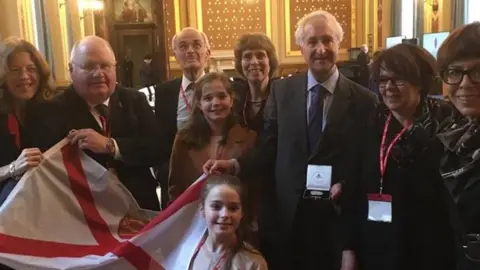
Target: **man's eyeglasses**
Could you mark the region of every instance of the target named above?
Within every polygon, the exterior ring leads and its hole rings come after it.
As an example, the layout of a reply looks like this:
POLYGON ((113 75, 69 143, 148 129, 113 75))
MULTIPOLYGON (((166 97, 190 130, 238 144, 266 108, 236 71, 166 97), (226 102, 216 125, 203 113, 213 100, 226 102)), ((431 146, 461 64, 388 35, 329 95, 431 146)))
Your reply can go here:
POLYGON ((441 73, 442 80, 447 84, 452 85, 457 85, 461 83, 465 75, 467 75, 471 82, 477 84, 475 83, 480 83, 480 66, 475 67, 470 69, 464 70, 460 68, 450 68, 443 71, 441 73))
POLYGON ((382 89, 386 88, 387 84, 389 81, 397 87, 401 87, 405 85, 407 82, 406 80, 398 78, 392 77, 379 77, 376 81, 378 84, 379 88, 383 88, 382 89))
POLYGON ((82 71, 88 73, 92 74, 96 72, 97 70, 98 69, 103 72, 110 72, 115 70, 116 64, 106 63, 94 64, 96 63, 88 63, 81 65, 77 65, 82 71))

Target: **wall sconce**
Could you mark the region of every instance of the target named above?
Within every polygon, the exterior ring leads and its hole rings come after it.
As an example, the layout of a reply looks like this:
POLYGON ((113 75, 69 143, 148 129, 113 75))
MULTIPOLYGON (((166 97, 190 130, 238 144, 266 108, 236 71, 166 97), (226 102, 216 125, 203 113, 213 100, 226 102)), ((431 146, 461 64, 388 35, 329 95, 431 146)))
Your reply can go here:
POLYGON ((79 9, 82 11, 99 11, 104 9, 104 2, 100 0, 80 0, 78 1, 79 9))
POLYGON ((104 9, 104 2, 100 0, 79 0, 78 3, 79 8, 80 12, 84 14, 84 15, 80 17, 80 20, 83 20, 85 18, 86 14, 92 13, 98 11, 100 11, 104 9))
POLYGON ((434 12, 438 12, 439 10, 439 4, 438 0, 425 0, 425 3, 431 6, 432 7, 432 11, 434 12))

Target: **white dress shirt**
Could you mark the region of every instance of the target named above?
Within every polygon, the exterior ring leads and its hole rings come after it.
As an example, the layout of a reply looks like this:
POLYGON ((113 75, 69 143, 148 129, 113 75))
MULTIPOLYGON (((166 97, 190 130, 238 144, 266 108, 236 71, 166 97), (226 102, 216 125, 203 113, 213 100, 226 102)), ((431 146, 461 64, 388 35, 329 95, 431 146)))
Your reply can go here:
MULTIPOLYGON (((90 107, 90 112, 93 116, 101 129, 103 130, 104 128, 102 124, 101 117, 100 119, 101 115, 94 107, 90 107)), ((118 160, 121 160, 121 154, 117 143, 115 139, 112 138, 114 145, 115 150, 114 153, 114 158, 118 160)), ((109 99, 107 99, 103 104, 107 106, 108 109, 109 103, 109 99)))
MULTIPOLYGON (((185 92, 185 95, 189 104, 189 106, 192 106, 193 97, 194 89, 187 89, 189 85, 193 82, 188 79, 184 74, 182 78, 181 88, 179 92, 178 102, 177 109, 177 129, 179 130, 186 126, 185 125, 190 115, 190 112, 186 103, 184 97, 182 93, 182 88, 185 92)), ((199 78, 201 78, 205 73, 204 71, 199 78)))
POLYGON ((309 109, 311 105, 312 96, 311 98, 312 93, 310 90, 314 87, 319 84, 329 92, 324 96, 323 109, 323 113, 322 130, 324 129, 328 118, 328 113, 333 99, 333 95, 339 78, 339 73, 338 68, 335 67, 335 71, 326 81, 322 82, 317 82, 310 70, 308 70, 307 77, 307 89, 308 93, 307 98, 307 124, 309 121, 309 109))

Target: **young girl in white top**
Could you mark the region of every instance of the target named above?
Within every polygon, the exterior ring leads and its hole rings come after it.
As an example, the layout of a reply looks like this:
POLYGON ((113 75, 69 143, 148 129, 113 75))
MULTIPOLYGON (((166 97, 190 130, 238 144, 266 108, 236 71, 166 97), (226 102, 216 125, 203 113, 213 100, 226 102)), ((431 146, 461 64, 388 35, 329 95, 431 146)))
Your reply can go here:
POLYGON ((200 209, 201 213, 204 217, 207 223, 208 231, 196 249, 190 263, 189 270, 264 270, 268 269, 263 256, 245 241, 243 232, 245 227, 243 220, 243 207, 242 209, 244 195, 239 178, 232 176, 225 175, 219 176, 212 176, 207 179, 201 199, 202 203, 200 209))

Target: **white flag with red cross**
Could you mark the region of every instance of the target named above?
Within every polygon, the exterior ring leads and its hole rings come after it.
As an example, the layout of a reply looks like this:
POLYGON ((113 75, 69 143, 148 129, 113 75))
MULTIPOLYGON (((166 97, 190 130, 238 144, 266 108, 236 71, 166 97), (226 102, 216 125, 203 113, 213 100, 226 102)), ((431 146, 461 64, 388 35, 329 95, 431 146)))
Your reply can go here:
POLYGON ((64 140, 49 150, 44 154, 45 158, 38 167, 29 171, 24 175, 0 209, 0 263, 16 269, 67 269, 168 270, 187 269, 191 258, 206 229, 206 224, 198 210, 200 195, 205 179, 201 177, 171 205, 160 213, 140 209, 134 198, 120 182, 115 175, 103 167, 75 146, 71 146, 64 140))

